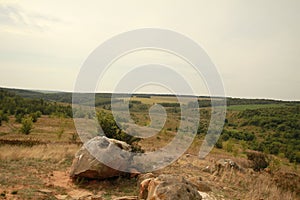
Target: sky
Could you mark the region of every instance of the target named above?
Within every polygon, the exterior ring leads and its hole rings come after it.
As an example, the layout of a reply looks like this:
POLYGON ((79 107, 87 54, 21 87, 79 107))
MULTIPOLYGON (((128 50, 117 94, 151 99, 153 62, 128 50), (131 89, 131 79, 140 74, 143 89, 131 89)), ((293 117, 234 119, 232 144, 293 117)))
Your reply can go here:
MULTIPOLYGON (((0 0, 0 87, 6 87, 49 90, 73 91, 77 76, 83 64, 93 50, 110 38, 124 32, 141 28, 154 28, 167 29, 183 34, 199 44, 205 51, 217 68, 223 81, 226 96, 252 98, 266 98, 288 100, 300 100, 300 8, 300 1, 296 0, 226 0, 222 1, 216 0, 205 1, 197 0, 143 0, 77 1, 65 0, 59 1, 41 0, 0 0)), ((131 66, 157 60, 178 66, 179 71, 192 80, 192 84, 197 84, 197 80, 193 78, 193 72, 189 71, 189 66, 176 58, 159 52, 138 52, 118 60, 110 70, 110 75, 100 83, 99 90, 110 91, 114 81, 118 81, 119 66, 131 66)), ((206 94, 205 83, 199 83, 200 87, 198 93, 206 94)), ((145 91, 156 91, 156 88, 148 87, 145 91)))

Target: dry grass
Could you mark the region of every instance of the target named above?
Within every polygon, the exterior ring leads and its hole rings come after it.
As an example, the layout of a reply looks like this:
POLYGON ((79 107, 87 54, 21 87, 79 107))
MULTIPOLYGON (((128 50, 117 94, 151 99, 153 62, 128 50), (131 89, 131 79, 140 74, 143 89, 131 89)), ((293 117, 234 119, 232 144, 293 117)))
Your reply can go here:
POLYGON ((30 159, 34 159, 49 160, 50 159, 54 161, 61 161, 67 158, 73 157, 76 152, 79 148, 78 145, 72 144, 48 144, 46 145, 38 145, 30 147, 20 146, 14 146, 6 145, 0 146, 0 160, 13 160, 30 159))
MULTIPOLYGON (((203 160, 194 155, 188 154, 183 155, 182 157, 171 165, 154 173, 161 174, 161 173, 170 174, 177 174, 186 177, 187 179, 191 178, 200 177, 208 186, 212 188, 212 192, 216 199, 227 199, 234 200, 232 199, 255 200, 291 200, 300 199, 293 191, 283 189, 277 186, 278 182, 274 181, 274 177, 272 174, 265 172, 255 172, 251 169, 247 168, 248 162, 246 158, 233 157, 227 154, 221 154, 217 151, 209 155, 203 160), (242 172, 232 169, 224 169, 218 174, 217 172, 211 173, 204 172, 203 169, 208 166, 213 167, 216 161, 222 158, 230 158, 244 168, 242 172)), ((290 180, 296 184, 294 180, 290 180)))
POLYGON ((256 199, 273 200, 279 200, 283 199, 288 200, 293 200, 298 198, 295 193, 279 188, 273 180, 271 175, 265 172, 253 172, 249 171, 244 173, 234 171, 233 169, 224 170, 222 174, 218 176, 210 176, 211 181, 215 182, 215 184, 220 185, 223 189, 223 193, 225 197, 233 199, 258 200, 256 199))
MULTIPOLYGON (((44 141, 49 144, 35 145, 31 147, 22 146, 0 145, 0 192, 5 190, 9 193, 15 190, 19 191, 18 196, 21 199, 36 199, 37 189, 46 188, 50 189, 57 194, 61 194, 77 187, 73 185, 57 186, 49 185, 48 179, 53 179, 53 172, 60 174, 66 173, 79 146, 72 144, 67 144, 70 140, 71 133, 76 132, 72 119, 62 119, 43 116, 34 125, 33 131, 28 135, 24 135, 17 132, 19 126, 12 117, 10 124, 4 123, 0 128, 0 139, 13 139, 24 140, 31 139, 39 141, 44 141), (58 133, 63 127, 63 133, 59 139, 58 133), (32 193, 32 196, 26 194, 32 193)), ((165 173, 185 176, 186 178, 199 177, 212 188, 214 194, 220 199, 240 199, 253 200, 282 199, 287 200, 300 198, 290 191, 284 190, 278 187, 274 179, 273 175, 265 172, 255 172, 249 168, 249 163, 243 154, 234 155, 221 149, 214 149, 206 158, 202 160, 197 157, 203 138, 197 136, 191 146, 183 156, 171 165, 161 170, 154 172, 158 174, 165 173), (216 161, 222 158, 230 158, 241 166, 246 169, 244 173, 228 169, 224 170, 221 174, 212 174, 201 171, 207 166, 214 166, 216 161)), ((117 179, 109 181, 98 181, 94 184, 90 183, 86 183, 82 188, 92 191, 102 191, 108 198, 114 195, 120 195, 134 194, 136 186, 134 180, 129 180, 117 179)), ((140 141, 141 146, 148 151, 154 151, 168 144, 175 137, 174 128, 177 124, 175 115, 170 115, 170 122, 166 123, 165 131, 148 139, 140 141), (167 131, 167 127, 173 127, 173 131, 167 131)), ((285 172, 292 171, 293 166, 285 161, 280 159, 280 168, 285 172)), ((145 113, 134 113, 142 124, 148 122, 145 113)), ((57 176, 54 174, 54 178, 61 179, 67 179, 69 175, 61 176, 57 176)), ((155 99, 160 102, 164 100, 170 103, 170 99, 155 99)), ((300 174, 298 169, 293 173, 300 174)), ((153 99, 146 99, 153 103, 153 99)))
POLYGON ((37 140, 43 142, 69 142, 72 136, 76 131, 74 124, 73 119, 69 118, 56 118, 48 116, 42 116, 37 122, 33 124, 33 129, 29 135, 21 134, 19 131, 21 124, 15 122, 15 118, 13 117, 10 118, 9 123, 4 123, 0 128, 0 139, 19 140, 37 140))

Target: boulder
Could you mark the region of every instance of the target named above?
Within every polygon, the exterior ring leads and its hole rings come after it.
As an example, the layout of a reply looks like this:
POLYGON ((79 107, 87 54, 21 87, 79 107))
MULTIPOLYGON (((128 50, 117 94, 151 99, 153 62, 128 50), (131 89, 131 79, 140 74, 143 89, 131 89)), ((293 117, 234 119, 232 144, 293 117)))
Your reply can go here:
POLYGON ((197 190, 196 186, 180 176, 170 175, 163 175, 165 174, 161 175, 156 178, 147 178, 140 183, 139 198, 139 199, 152 200, 201 200, 202 198, 198 191, 197 190))
POLYGON ((86 142, 80 150, 76 154, 72 164, 70 172, 70 176, 73 178, 79 177, 93 179, 102 179, 119 176, 123 174, 122 170, 126 170, 128 165, 128 160, 123 158, 128 158, 130 153, 131 147, 127 143, 113 139, 110 139, 104 136, 98 136, 86 142), (93 156, 91 155, 97 155, 97 157, 101 157, 101 160, 105 160, 106 163, 110 163, 110 166, 114 166, 114 169, 102 163, 93 156))

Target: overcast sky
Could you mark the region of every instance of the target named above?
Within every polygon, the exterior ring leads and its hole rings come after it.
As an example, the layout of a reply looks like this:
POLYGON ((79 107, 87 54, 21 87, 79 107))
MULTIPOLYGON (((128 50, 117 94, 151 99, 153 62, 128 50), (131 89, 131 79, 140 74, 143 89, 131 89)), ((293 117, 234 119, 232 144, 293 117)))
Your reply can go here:
MULTIPOLYGON (((75 1, 26 0, 14 1, 0 0, 0 86, 49 90, 59 90, 72 91, 78 73, 83 63, 90 53, 100 44, 115 35, 138 28, 162 28, 172 30, 188 36, 204 48, 206 52, 217 67, 223 79, 226 95, 237 97, 268 98, 290 100, 300 100, 300 0, 294 0, 246 0, 207 1, 193 0, 153 0, 149 1, 139 0, 75 1)), ((140 59, 141 64, 144 60, 143 55, 136 54, 134 60, 140 59)))

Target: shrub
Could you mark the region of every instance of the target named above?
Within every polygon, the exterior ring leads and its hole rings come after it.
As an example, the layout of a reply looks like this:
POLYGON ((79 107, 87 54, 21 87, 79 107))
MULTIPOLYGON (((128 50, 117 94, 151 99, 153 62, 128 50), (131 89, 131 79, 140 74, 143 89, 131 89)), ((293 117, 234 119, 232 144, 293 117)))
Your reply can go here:
POLYGON ((21 133, 28 135, 31 131, 32 130, 33 122, 31 117, 27 117, 22 119, 22 123, 21 130, 20 128, 21 133))
POLYGON ((129 144, 131 144, 134 142, 139 140, 140 139, 127 134, 120 129, 117 124, 112 114, 101 111, 102 112, 97 113, 97 115, 98 121, 103 131, 104 135, 108 137, 109 138, 111 138, 123 141, 129 144))
POLYGON ((215 145, 216 147, 217 148, 222 149, 223 147, 223 143, 222 138, 219 138, 215 145))
POLYGON ((248 160, 252 161, 252 167, 255 171, 259 171, 263 169, 264 169, 269 166, 269 159, 266 154, 260 152, 252 151, 248 151, 247 154, 248 160))
POLYGON ((4 121, 8 122, 9 120, 8 115, 1 110, 0 111, 0 127, 2 125, 2 121, 4 121))
POLYGON ((33 122, 37 122, 37 119, 41 116, 41 112, 37 111, 38 112, 32 113, 30 114, 30 118, 31 117, 33 122))
POLYGON ((234 146, 232 141, 230 139, 228 142, 227 140, 226 146, 227 147, 225 147, 227 152, 233 152, 234 146))
POLYGON ((17 123, 21 123, 23 119, 24 115, 25 114, 23 114, 19 113, 21 114, 16 114, 15 116, 15 120, 17 123))

